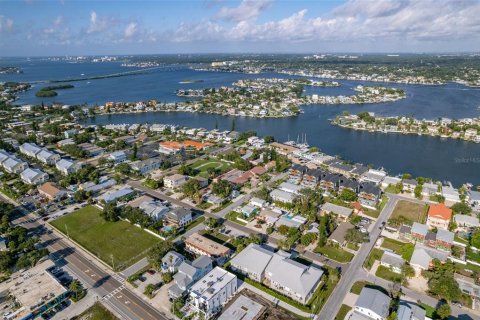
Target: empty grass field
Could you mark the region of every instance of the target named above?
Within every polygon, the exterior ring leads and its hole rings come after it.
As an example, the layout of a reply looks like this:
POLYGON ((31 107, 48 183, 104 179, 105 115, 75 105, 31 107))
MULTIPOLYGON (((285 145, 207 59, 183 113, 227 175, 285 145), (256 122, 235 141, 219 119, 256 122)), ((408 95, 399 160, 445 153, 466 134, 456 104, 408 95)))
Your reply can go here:
POLYGON ((387 238, 385 237, 381 246, 383 248, 391 250, 398 254, 402 254, 401 253, 402 248, 406 243, 389 238, 387 238))
POLYGON ((427 208, 425 205, 413 202, 406 200, 401 200, 397 202, 397 203, 391 216, 389 220, 389 224, 393 225, 397 225, 405 223, 410 225, 416 222, 421 223, 425 223, 426 220, 427 208))
POLYGON ((116 270, 122 270, 146 256, 149 249, 161 240, 143 230, 124 221, 110 222, 104 220, 100 215, 101 210, 94 206, 87 206, 51 222, 52 225, 78 243, 83 247, 112 267, 116 270))
POLYGON ((227 162, 223 161, 214 159, 210 159, 208 160, 200 160, 192 164, 191 167, 197 174, 204 177, 208 177, 208 170, 214 169, 223 172, 229 169, 232 166, 227 162))
POLYGON ((402 277, 401 274, 396 273, 392 271, 388 268, 384 266, 379 266, 375 275, 386 280, 394 282, 400 282, 402 281, 402 277))
POLYGON ((346 263, 351 261, 353 257, 353 254, 342 249, 332 246, 327 246, 329 245, 320 248, 317 248, 315 251, 324 255, 330 259, 337 261, 341 263, 346 263))

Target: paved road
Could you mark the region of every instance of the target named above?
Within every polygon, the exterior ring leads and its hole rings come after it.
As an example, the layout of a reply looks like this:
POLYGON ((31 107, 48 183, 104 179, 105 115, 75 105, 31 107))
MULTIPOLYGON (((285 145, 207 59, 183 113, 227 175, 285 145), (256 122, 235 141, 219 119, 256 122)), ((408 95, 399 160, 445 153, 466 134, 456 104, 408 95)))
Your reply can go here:
POLYGON ((388 194, 389 200, 380 214, 375 224, 373 229, 370 233, 370 241, 362 245, 358 252, 350 263, 348 269, 342 273, 342 277, 319 314, 319 319, 326 320, 334 319, 340 308, 341 304, 352 285, 355 281, 358 272, 362 270, 363 263, 368 256, 381 232, 382 223, 387 221, 394 209, 398 198, 388 194))
POLYGON ((45 244, 51 253, 52 257, 61 265, 63 264, 68 269, 98 297, 111 307, 123 319, 138 320, 136 319, 153 320, 159 319, 166 320, 168 318, 146 303, 125 287, 123 283, 124 279, 115 274, 110 274, 93 262, 80 250, 75 249, 67 240, 53 232, 49 233, 44 225, 32 214, 28 214, 14 221, 20 223, 26 228, 36 233, 45 244))
MULTIPOLYGON (((421 301, 421 302, 434 307, 440 302, 436 299, 423 293, 418 292, 402 286, 401 290, 404 296, 404 300, 406 296, 413 302, 421 301)), ((378 285, 388 290, 389 290, 393 287, 393 283, 389 281, 368 273, 364 270, 360 270, 357 274, 355 281, 367 281, 376 285, 378 285)), ((465 319, 463 320, 472 319, 480 319, 480 313, 469 309, 462 309, 457 307, 453 305, 450 305, 452 311, 450 319, 465 319)))

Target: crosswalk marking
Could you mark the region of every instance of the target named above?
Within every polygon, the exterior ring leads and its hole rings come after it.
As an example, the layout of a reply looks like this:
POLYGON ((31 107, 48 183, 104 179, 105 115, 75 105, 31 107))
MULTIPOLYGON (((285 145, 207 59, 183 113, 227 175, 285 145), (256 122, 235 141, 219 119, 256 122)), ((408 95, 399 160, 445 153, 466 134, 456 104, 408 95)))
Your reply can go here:
POLYGON ((125 286, 123 285, 121 286, 107 294, 101 298, 105 301, 108 300, 124 289, 125 289, 125 286))
POLYGON ((118 281, 122 283, 126 282, 125 281, 125 279, 120 275, 116 273, 112 275, 112 279, 113 278, 118 281))

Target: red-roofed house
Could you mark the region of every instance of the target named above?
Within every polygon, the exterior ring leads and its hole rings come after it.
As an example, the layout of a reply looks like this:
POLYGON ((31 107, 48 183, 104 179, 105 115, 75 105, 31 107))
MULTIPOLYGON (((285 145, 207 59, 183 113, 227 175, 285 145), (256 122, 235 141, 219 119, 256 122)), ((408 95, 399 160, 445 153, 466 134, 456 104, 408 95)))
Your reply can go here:
POLYGON ((448 230, 449 223, 452 217, 452 210, 446 206, 442 203, 437 204, 429 206, 427 221, 426 223, 429 228, 434 228, 448 230))

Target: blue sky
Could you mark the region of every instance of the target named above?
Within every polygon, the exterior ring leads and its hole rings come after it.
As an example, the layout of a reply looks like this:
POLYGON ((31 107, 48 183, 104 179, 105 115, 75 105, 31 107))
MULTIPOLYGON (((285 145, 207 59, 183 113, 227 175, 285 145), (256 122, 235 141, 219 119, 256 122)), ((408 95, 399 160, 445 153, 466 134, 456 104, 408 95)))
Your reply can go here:
POLYGON ((313 0, 309 1, 255 0, 231 1, 219 0, 175 1, 84 1, 54 0, 48 1, 30 0, 6 1, 0 0, 0 56, 128 54, 181 53, 261 52, 469 52, 480 50, 480 0, 359 0, 331 1, 313 0))

